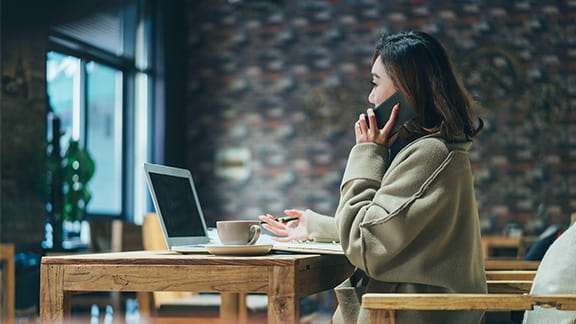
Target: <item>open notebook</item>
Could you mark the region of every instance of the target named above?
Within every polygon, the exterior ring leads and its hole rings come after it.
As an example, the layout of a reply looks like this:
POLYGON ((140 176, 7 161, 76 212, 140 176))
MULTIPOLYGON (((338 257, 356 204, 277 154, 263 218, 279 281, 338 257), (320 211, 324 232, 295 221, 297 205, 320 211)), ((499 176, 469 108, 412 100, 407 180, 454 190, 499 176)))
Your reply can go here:
POLYGON ((273 250, 291 252, 307 253, 324 254, 344 254, 342 247, 339 243, 323 243, 311 241, 295 242, 279 242, 272 240, 271 236, 263 234, 258 243, 261 244, 267 244, 264 242, 270 242, 273 246, 273 250))
POLYGON ((292 243, 290 242, 286 243, 276 242, 274 245, 273 250, 283 251, 290 252, 309 253, 320 254, 344 254, 341 245, 336 243, 327 243, 305 242, 302 243, 298 242, 292 243))

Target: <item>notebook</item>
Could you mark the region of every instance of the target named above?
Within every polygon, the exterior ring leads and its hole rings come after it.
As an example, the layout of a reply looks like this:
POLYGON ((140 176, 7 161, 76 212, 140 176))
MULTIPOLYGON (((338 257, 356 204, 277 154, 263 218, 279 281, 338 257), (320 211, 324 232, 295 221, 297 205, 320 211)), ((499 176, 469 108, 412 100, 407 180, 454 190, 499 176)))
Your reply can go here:
MULTIPOLYGON (((166 243, 170 250, 184 253, 197 252, 206 252, 206 245, 218 243, 213 231, 208 230, 190 170, 154 164, 145 163, 144 168, 148 186, 162 229, 166 243)), ((281 251, 309 253, 343 254, 340 244, 334 243, 292 242, 282 243, 274 241, 270 235, 262 234, 257 244, 273 244, 273 250, 281 251)))
POLYGON ((275 242, 273 249, 277 251, 294 252, 306 253, 325 254, 344 254, 341 244, 336 242, 333 243, 327 242, 326 243, 322 242, 305 241, 303 242, 275 242))

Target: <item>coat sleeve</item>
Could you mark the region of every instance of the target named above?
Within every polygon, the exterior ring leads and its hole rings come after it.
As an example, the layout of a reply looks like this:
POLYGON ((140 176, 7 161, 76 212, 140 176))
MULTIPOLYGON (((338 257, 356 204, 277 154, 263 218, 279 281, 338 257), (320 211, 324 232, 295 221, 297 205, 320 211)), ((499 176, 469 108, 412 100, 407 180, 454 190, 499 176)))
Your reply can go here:
POLYGON ((403 250, 412 242, 433 218, 436 199, 425 199, 414 204, 426 191, 447 162, 448 149, 439 140, 425 140, 416 145, 410 145, 398 156, 387 171, 387 148, 373 143, 364 143, 354 146, 350 154, 342 182, 340 200, 336 215, 337 227, 343 248, 351 263, 363 270, 370 275, 392 259, 402 254, 403 250))
POLYGON ((319 242, 339 242, 338 232, 336 226, 336 221, 334 217, 320 214, 308 209, 305 212, 306 227, 307 229, 309 239, 319 242))

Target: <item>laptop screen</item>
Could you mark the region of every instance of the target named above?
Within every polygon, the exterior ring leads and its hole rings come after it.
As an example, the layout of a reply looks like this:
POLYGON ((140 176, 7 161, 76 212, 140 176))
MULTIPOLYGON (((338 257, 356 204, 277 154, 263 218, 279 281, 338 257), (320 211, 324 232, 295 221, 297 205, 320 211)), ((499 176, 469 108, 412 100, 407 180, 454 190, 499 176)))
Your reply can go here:
POLYGON ((199 211, 200 207, 197 204, 189 178, 150 172, 149 175, 151 183, 154 189, 159 210, 163 217, 164 224, 168 237, 173 237, 206 236, 202 220, 202 216, 199 211))

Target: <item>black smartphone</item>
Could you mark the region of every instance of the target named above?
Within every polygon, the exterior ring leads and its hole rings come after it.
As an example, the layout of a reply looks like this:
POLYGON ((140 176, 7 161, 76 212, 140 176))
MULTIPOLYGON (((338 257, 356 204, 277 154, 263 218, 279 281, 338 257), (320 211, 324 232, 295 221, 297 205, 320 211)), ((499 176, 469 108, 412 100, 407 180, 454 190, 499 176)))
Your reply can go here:
MULTIPOLYGON (((397 132, 402 126, 406 122, 415 118, 416 118, 416 114, 415 110, 407 101, 400 91, 398 90, 382 103, 375 108, 374 111, 376 117, 377 125, 379 129, 383 128, 386 123, 389 119, 393 108, 397 103, 400 103, 399 111, 396 122, 392 130, 389 134, 390 137, 397 132)), ((368 125, 368 118, 366 117, 368 125)))

